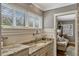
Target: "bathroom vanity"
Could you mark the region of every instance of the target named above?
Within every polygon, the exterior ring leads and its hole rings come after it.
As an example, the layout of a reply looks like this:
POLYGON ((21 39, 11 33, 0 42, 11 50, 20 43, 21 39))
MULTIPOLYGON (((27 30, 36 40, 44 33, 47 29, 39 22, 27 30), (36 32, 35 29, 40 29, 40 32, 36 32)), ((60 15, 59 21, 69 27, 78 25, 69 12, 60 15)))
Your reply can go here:
POLYGON ((2 56, 52 56, 53 54, 53 40, 38 40, 40 41, 27 43, 17 44, 5 46, 4 49, 3 47, 1 51, 2 53, 1 52, 2 56))

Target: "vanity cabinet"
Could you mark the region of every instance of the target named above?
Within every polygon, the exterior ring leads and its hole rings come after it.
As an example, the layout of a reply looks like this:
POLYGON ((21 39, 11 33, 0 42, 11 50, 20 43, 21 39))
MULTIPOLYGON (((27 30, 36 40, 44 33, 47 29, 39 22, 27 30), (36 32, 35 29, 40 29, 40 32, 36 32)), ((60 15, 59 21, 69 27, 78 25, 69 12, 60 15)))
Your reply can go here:
POLYGON ((31 56, 45 56, 47 51, 47 47, 45 47, 47 46, 43 47, 40 49, 39 49, 33 53, 32 52, 31 56))
POLYGON ((53 43, 50 43, 47 47, 47 56, 53 56, 53 43))
POLYGON ((31 54, 31 56, 53 56, 53 43, 51 43, 49 44, 44 47, 43 47, 40 49, 31 54))
POLYGON ((29 55, 29 46, 20 46, 19 48, 18 46, 15 45, 15 46, 8 46, 7 48, 6 47, 3 50, 1 50, 1 56, 28 56, 29 55), (16 47, 15 47, 16 46, 16 47), (13 47, 13 48, 12 47, 13 47), (5 49, 6 48, 6 49, 5 49))
POLYGON ((20 51, 19 51, 14 54, 14 56, 28 56, 29 54, 29 49, 24 49, 20 51))

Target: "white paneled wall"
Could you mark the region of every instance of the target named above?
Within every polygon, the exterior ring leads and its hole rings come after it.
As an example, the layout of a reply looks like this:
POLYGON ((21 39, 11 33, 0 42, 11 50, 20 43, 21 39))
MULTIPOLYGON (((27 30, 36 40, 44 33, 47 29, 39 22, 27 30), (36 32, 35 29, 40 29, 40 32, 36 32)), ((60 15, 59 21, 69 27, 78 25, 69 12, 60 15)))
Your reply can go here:
MULTIPOLYGON (((4 45, 8 45, 21 43, 28 42, 35 40, 34 35, 33 37, 33 33, 37 30, 35 29, 2 29, 2 35, 3 37, 7 37, 9 38, 4 40, 4 45)), ((41 29, 39 29, 39 30, 41 34, 41 29)))
POLYGON ((44 31, 46 34, 48 38, 54 38, 54 29, 52 28, 45 28, 44 31))

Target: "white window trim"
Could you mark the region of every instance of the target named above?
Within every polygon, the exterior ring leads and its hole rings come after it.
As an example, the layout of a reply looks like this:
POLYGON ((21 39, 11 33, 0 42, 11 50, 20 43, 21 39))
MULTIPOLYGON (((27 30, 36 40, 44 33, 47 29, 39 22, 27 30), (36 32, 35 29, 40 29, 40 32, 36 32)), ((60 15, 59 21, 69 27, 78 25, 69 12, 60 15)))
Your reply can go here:
MULTIPOLYGON (((16 9, 12 8, 6 4, 2 4, 2 6, 9 8, 13 10, 13 25, 12 26, 9 26, 7 25, 5 26, 5 25, 2 25, 2 28, 37 28, 37 27, 35 27, 35 21, 33 21, 33 27, 30 27, 28 21, 29 20, 29 16, 38 17, 38 20, 39 20, 39 16, 36 15, 34 14, 31 14, 31 11, 30 14, 28 14, 28 11, 26 12, 26 11, 16 10, 16 9), (24 26, 16 26, 16 17, 15 16, 16 11, 19 11, 20 12, 20 11, 24 13, 24 21, 25 21, 25 23, 24 26)), ((39 21, 39 26, 38 29, 42 28, 42 23, 40 23, 40 21, 39 21), (41 24, 41 25, 40 25, 41 24)), ((41 19, 41 20, 43 20, 41 19)))

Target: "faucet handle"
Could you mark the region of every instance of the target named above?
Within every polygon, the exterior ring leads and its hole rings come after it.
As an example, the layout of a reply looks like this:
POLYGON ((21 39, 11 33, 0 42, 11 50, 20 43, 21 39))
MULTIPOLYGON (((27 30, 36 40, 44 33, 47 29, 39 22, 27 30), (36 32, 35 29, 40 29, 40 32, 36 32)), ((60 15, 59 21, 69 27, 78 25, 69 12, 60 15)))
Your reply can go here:
POLYGON ((8 39, 8 37, 2 37, 2 40, 8 39))
POLYGON ((35 33, 33 33, 33 36, 35 36, 35 33))

